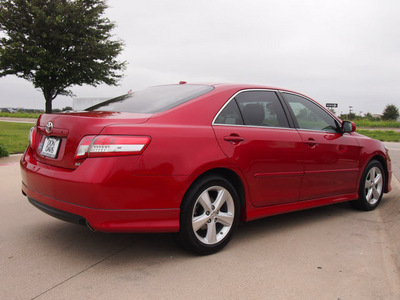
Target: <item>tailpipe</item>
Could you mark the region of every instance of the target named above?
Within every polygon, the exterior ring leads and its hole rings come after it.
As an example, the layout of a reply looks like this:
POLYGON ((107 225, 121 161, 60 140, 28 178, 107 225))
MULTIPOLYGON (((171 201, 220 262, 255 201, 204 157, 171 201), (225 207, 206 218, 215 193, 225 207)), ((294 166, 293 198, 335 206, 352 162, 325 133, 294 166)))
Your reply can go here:
POLYGON ((95 232, 95 231, 89 223, 90 222, 86 221, 86 225, 89 229, 90 231, 95 232))

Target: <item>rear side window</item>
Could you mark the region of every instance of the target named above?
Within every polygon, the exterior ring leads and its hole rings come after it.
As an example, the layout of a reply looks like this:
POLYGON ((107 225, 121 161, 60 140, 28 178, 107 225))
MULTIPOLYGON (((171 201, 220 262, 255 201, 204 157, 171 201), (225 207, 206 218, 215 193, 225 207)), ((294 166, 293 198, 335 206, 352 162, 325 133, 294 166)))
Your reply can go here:
POLYGON ((144 113, 156 113, 168 110, 211 91, 215 88, 207 85, 198 85, 182 84, 180 85, 168 85, 151 87, 144 90, 114 98, 93 106, 86 109, 86 111, 106 111, 121 112, 144 113))
POLYGON ((281 104, 275 92, 269 91, 245 91, 234 97, 216 119, 215 124, 233 124, 255 126, 286 127, 289 127, 287 119, 281 104))
POLYGON ((216 119, 215 123, 218 124, 242 125, 244 125, 242 117, 236 102, 233 98, 225 107, 221 113, 220 113, 216 119))

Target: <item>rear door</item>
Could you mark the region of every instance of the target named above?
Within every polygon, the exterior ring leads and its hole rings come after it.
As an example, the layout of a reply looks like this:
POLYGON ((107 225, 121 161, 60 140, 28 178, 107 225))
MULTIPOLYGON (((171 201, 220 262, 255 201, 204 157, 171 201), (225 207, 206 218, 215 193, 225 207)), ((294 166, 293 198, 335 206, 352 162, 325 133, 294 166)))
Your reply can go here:
POLYGON ((342 134, 338 130, 339 125, 337 121, 324 109, 311 100, 299 95, 291 93, 282 93, 289 106, 292 111, 300 135, 303 143, 305 172, 300 194, 300 200, 305 200, 356 192, 359 171, 360 147, 355 137, 348 133, 342 134))
POLYGON ((303 174, 303 164, 301 160, 304 145, 300 136, 296 129, 290 127, 281 103, 275 91, 263 90, 246 90, 238 93, 228 102, 214 120, 213 127, 219 144, 224 152, 242 171, 249 185, 252 203, 258 207, 293 202, 299 200, 299 191, 303 174))

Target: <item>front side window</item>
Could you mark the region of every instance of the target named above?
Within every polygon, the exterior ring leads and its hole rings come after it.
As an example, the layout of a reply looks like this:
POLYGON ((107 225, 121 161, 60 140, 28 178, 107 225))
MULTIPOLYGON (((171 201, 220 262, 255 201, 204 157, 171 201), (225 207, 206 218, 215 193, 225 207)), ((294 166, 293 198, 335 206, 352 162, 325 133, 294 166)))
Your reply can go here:
POLYGON ((218 116, 215 122, 217 124, 230 124, 256 126, 285 127, 289 127, 287 119, 281 104, 275 92, 269 91, 245 91, 235 96, 235 98, 230 101, 218 116))
POLYGON ((318 130, 330 132, 337 132, 337 124, 333 117, 329 115, 326 111, 311 101, 303 97, 296 95, 287 93, 283 93, 285 98, 289 104, 293 112, 298 124, 300 129, 318 130))

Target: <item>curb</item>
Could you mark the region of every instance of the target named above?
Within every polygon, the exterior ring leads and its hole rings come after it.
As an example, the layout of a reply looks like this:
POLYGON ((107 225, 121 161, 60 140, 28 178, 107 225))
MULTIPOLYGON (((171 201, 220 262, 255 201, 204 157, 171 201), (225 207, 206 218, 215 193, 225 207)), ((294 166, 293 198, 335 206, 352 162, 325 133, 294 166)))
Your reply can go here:
POLYGON ((22 153, 20 154, 12 154, 7 157, 4 157, 0 158, 0 167, 3 166, 15 164, 19 163, 20 160, 23 154, 22 153))

